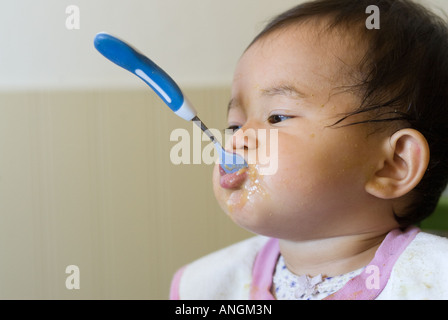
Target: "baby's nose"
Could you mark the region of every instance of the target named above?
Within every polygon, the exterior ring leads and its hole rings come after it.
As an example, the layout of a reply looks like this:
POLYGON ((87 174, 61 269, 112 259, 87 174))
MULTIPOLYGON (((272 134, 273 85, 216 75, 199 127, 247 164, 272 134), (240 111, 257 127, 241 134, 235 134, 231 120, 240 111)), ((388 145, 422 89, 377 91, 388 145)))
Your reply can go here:
POLYGON ((242 127, 242 128, 235 132, 230 140, 230 149, 235 150, 250 150, 257 149, 258 147, 258 140, 256 130, 252 128, 242 127))

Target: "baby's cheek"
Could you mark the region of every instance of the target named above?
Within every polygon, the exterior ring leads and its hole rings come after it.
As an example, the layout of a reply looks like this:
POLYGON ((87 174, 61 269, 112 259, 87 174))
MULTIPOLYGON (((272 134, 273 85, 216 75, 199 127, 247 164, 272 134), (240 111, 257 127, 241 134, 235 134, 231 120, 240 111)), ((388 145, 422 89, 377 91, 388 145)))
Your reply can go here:
POLYGON ((321 155, 317 154, 314 157, 315 150, 304 150, 300 152, 290 153, 284 152, 279 159, 277 172, 273 175, 268 175, 263 177, 263 181, 267 192, 273 196, 277 203, 283 203, 283 205, 290 203, 300 202, 311 193, 315 192, 320 184, 324 183, 329 174, 325 167, 326 163, 322 161, 321 155))

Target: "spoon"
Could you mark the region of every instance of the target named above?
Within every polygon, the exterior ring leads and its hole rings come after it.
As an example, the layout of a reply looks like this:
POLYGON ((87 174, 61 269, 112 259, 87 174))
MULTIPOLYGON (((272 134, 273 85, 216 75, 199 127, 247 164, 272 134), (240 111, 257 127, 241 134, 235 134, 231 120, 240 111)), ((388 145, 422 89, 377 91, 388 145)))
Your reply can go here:
POLYGON ((101 32, 96 35, 94 41, 95 48, 105 57, 119 66, 131 72, 140 78, 156 92, 156 93, 175 114, 188 121, 193 121, 210 139, 213 143, 218 153, 220 160, 220 165, 226 173, 234 173, 248 166, 243 157, 235 153, 227 152, 202 121, 197 117, 197 112, 191 104, 186 98, 174 80, 163 70, 147 57, 140 53, 130 45, 119 39, 107 33, 101 32))

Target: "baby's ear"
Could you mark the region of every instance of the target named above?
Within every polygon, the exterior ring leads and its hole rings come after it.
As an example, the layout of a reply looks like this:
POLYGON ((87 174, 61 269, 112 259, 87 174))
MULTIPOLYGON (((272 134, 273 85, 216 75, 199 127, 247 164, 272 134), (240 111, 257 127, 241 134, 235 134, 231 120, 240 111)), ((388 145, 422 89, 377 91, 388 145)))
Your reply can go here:
POLYGON ((367 192, 379 198, 386 199, 393 199, 403 196, 415 188, 422 178, 426 171, 429 161, 430 152, 428 144, 424 136, 416 130, 407 128, 398 131, 385 141, 381 149, 382 154, 379 158, 375 172, 367 182, 365 188, 367 192))

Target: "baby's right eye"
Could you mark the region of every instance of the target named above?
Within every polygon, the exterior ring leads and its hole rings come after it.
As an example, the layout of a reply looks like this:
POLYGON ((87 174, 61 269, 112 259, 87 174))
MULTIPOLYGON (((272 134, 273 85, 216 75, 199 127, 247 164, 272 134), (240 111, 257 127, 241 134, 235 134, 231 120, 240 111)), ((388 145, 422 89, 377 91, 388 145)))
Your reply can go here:
POLYGON ((274 124, 287 120, 293 117, 285 115, 279 115, 275 114, 270 116, 269 115, 268 121, 269 123, 274 124))

